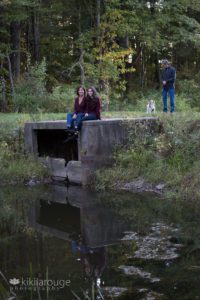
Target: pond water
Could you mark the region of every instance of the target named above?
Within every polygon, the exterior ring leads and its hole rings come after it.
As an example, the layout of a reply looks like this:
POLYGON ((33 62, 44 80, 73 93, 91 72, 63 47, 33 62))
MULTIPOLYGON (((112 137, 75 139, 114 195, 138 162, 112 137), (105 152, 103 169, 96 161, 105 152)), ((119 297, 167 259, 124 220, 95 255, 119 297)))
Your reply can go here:
POLYGON ((200 299, 200 205, 158 197, 151 193, 140 194, 124 193, 96 193, 76 187, 67 187, 60 185, 53 186, 2 188, 0 194, 0 299, 4 300, 9 299, 41 299, 46 300, 53 299, 66 300, 81 299, 142 299, 146 300, 163 299, 200 299))

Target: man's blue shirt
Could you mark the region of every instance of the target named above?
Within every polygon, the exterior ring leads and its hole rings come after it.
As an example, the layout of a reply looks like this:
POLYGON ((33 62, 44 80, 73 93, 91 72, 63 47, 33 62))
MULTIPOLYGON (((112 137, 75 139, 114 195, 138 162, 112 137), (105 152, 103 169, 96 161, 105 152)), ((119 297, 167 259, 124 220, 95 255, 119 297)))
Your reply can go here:
POLYGON ((161 74, 161 82, 166 81, 166 85, 163 86, 163 87, 168 89, 169 88, 174 87, 174 83, 176 78, 176 71, 174 67, 169 66, 166 68, 162 69, 161 74))

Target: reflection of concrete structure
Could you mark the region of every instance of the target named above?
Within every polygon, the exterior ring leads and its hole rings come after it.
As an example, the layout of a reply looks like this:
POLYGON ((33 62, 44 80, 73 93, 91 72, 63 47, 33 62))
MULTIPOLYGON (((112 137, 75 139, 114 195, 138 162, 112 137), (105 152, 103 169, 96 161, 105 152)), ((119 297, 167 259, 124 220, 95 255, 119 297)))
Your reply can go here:
POLYGON ((112 164, 113 160, 113 151, 118 146, 126 144, 128 141, 129 131, 133 132, 137 135, 138 131, 146 131, 150 133, 158 130, 157 122, 157 118, 149 117, 145 118, 125 119, 112 119, 97 121, 92 121, 84 122, 78 141, 74 140, 67 143, 63 143, 67 136, 66 127, 66 121, 60 121, 37 122, 25 123, 25 142, 27 151, 38 157, 47 163, 51 170, 52 175, 61 179, 68 177, 71 182, 87 184, 89 182, 94 170, 103 166, 112 164))
POLYGON ((88 191, 85 191, 76 187, 71 187, 68 189, 63 186, 53 186, 51 190, 43 195, 41 195, 41 199, 34 204, 36 205, 32 207, 29 214, 29 224, 37 230, 62 239, 71 241, 81 235, 86 246, 93 248, 116 243, 123 237, 123 233, 129 226, 123 221, 110 209, 106 208, 96 199, 97 195, 88 191))

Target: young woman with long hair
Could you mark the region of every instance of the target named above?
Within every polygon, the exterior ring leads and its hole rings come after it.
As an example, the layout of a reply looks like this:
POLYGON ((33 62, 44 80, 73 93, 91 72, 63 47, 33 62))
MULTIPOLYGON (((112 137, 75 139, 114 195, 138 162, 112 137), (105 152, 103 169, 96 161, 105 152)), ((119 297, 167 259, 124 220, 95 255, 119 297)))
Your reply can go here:
POLYGON ((67 129, 73 129, 78 130, 78 129, 80 126, 81 119, 85 116, 86 108, 86 91, 84 87, 81 86, 77 88, 77 93, 76 91, 77 96, 75 97, 74 104, 74 109, 73 113, 68 113, 67 116, 67 129))
POLYGON ((94 120, 100 120, 101 118, 101 103, 100 98, 97 94, 96 89, 93 87, 89 87, 87 91, 86 102, 86 106, 85 115, 81 120, 79 127, 81 128, 82 123, 83 121, 94 120))

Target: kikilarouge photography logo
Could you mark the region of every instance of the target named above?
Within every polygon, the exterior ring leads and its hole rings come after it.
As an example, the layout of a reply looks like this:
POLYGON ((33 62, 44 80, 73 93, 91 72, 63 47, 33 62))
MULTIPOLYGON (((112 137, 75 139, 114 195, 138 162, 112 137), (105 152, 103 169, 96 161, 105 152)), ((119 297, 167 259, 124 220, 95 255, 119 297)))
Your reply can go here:
POLYGON ((9 281, 10 285, 12 286, 12 290, 17 291, 26 291, 30 290, 35 291, 39 291, 37 290, 43 291, 47 290, 52 291, 58 291, 64 288, 69 287, 70 287, 71 281, 68 279, 48 279, 32 278, 28 277, 26 278, 22 277, 20 278, 11 278, 9 281))

